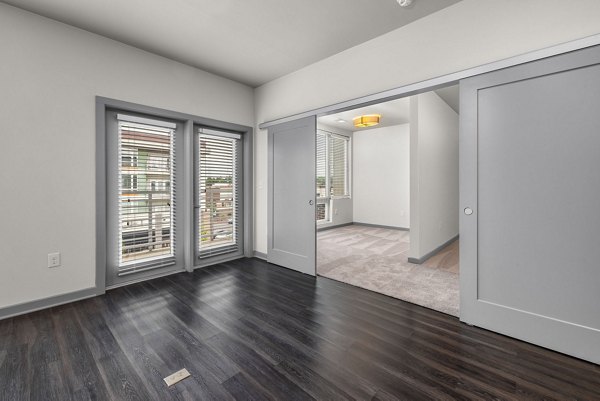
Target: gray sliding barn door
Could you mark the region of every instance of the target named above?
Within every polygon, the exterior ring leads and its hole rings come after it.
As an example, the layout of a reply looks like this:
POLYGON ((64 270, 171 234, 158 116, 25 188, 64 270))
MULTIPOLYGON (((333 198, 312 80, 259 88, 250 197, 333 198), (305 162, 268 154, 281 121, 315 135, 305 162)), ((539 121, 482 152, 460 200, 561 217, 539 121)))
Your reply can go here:
POLYGON ((312 116, 268 128, 268 248, 267 261, 307 274, 316 275, 316 221, 315 217, 316 177, 316 117, 312 116))
POLYGON ((594 47, 490 73, 461 81, 460 193, 462 210, 460 223, 461 243, 461 321, 488 329, 600 364, 600 47, 594 47))

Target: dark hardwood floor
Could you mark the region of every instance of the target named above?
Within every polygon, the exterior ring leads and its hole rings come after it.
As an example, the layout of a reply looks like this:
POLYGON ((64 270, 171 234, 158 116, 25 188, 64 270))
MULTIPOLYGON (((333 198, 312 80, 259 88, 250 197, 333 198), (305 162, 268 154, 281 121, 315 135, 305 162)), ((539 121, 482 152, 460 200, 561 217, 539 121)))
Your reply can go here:
POLYGON ((346 399, 369 400, 475 400, 486 399, 600 400, 600 367, 528 344, 459 323, 458 319, 395 299, 323 278, 316 279, 254 259, 244 259, 195 271, 171 276, 110 291, 104 296, 0 321, 0 400, 245 400, 329 400, 346 399), (185 366, 193 376, 170 388, 166 387, 163 378, 185 366))

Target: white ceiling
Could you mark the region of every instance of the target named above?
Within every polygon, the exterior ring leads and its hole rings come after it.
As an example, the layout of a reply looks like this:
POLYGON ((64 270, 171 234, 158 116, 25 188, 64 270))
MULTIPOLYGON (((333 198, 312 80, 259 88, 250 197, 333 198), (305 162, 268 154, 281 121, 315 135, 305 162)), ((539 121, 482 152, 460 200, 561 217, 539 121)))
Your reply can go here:
POLYGON ((138 0, 3 0, 4 2, 122 42, 253 86, 257 86, 393 30, 460 1, 456 0, 415 0, 413 6, 401 8, 395 0, 138 0))
POLYGON ((340 128, 349 131, 356 131, 405 124, 409 122, 409 97, 399 99, 351 110, 325 116, 319 117, 318 122, 327 125, 333 129, 340 128), (375 114, 381 115, 380 125, 364 128, 357 128, 353 126, 352 119, 356 116, 375 114), (345 122, 337 121, 341 119, 345 122))
MULTIPOLYGON (((409 123, 410 117, 409 96, 391 101, 385 102, 351 110, 319 117, 318 122, 327 126, 334 130, 338 128, 350 131, 355 131, 372 129, 409 123), (352 121, 355 116, 377 114, 381 115, 380 124, 371 127, 361 128, 354 127, 352 121)), ((436 90, 435 92, 455 111, 459 114, 459 86, 455 85, 436 90)))

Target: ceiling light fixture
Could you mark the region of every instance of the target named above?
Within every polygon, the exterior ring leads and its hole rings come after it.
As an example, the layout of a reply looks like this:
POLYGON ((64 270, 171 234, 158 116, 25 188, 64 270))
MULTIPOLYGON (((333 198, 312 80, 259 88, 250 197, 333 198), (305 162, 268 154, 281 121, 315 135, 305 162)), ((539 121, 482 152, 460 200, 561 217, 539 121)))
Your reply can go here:
POLYGON ((397 0, 398 4, 402 7, 409 7, 413 2, 413 0, 397 0))
POLYGON ((341 123, 345 123, 346 121, 344 119, 338 118, 336 121, 336 122, 341 123))
POLYGON ((353 118, 354 127, 361 128, 373 126, 379 124, 381 116, 382 115, 376 114, 372 114, 374 115, 368 115, 360 116, 353 118))

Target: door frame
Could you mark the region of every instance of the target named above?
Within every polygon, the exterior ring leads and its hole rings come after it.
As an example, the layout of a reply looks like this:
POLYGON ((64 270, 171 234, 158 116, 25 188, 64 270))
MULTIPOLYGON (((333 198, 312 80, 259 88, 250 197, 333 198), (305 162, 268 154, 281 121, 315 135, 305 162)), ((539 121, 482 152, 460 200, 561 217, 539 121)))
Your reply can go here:
MULTIPOLYGON (((119 208, 119 195, 117 177, 119 160, 118 149, 119 144, 118 133, 119 115, 123 113, 129 118, 147 120, 147 124, 157 124, 170 123, 174 124, 173 135, 174 154, 176 160, 182 160, 184 156, 184 124, 180 121, 152 115, 152 120, 146 115, 129 111, 125 112, 117 109, 105 108, 106 122, 106 169, 106 219, 107 238, 113 239, 106 242, 106 287, 111 288, 118 287, 129 283, 142 281, 156 276, 172 274, 178 272, 184 271, 183 264, 185 247, 175 247, 173 255, 174 261, 168 265, 142 268, 128 273, 120 273, 118 265, 118 241, 114 241, 119 235, 119 224, 118 220, 119 208)), ((172 185, 176 188, 183 187, 186 178, 185 165, 181 164, 172 164, 174 181, 172 185)), ((186 243, 185 230, 173 230, 172 234, 175 243, 186 243)), ((172 194, 175 204, 185 204, 184 191, 172 194)), ((175 208, 173 216, 175 222, 184 216, 185 211, 180 208, 175 208)))
MULTIPOLYGON (((204 267, 195 257, 195 248, 193 230, 194 200, 194 159, 193 150, 194 126, 204 126, 227 131, 234 131, 242 134, 243 148, 243 234, 244 238, 243 257, 253 257, 254 232, 253 213, 254 208, 253 179, 254 131, 252 127, 212 119, 105 97, 97 96, 95 100, 96 131, 95 144, 96 153, 95 172, 96 232, 96 270, 94 291, 97 296, 106 292, 107 250, 108 235, 107 224, 107 151, 106 118, 107 110, 114 109, 125 112, 149 115, 154 117, 174 120, 183 124, 183 183, 184 201, 180 206, 189 218, 184 218, 182 223, 184 255, 182 268, 174 271, 145 276, 109 288, 114 288, 120 285, 126 285, 156 277, 182 272, 204 267)), ((237 255, 229 259, 235 259, 241 257, 237 255)))
POLYGON ((600 33, 583 38, 574 40, 532 51, 490 63, 418 82, 349 100, 340 102, 284 117, 266 121, 258 124, 258 129, 265 129, 271 126, 309 116, 314 116, 318 117, 389 101, 430 91, 457 84, 463 79, 506 68, 586 48, 600 45, 600 33))
MULTIPOLYGON (((319 117, 406 97, 458 84, 461 80, 479 75, 544 59, 600 45, 600 33, 587 37, 551 46, 464 70, 433 78, 365 96, 337 103, 276 119, 263 122, 258 124, 258 129, 266 129, 272 126, 310 116, 319 117)), ((461 196, 459 202, 459 214, 466 206, 463 201, 461 188, 460 192, 461 196)), ((464 244, 461 240, 460 250, 461 258, 460 265, 463 266, 464 244)), ((459 137, 463 136, 463 126, 459 127, 459 137)), ((459 186, 461 186, 460 176, 463 174, 459 170, 459 186)), ((459 165, 463 162, 459 152, 459 165)), ((459 223, 459 237, 461 234, 461 228, 459 223)), ((461 284, 461 304, 462 302, 462 288, 461 284)), ((461 267, 461 275, 463 274, 461 267)))
MULTIPOLYGON (((276 119, 263 122, 258 124, 259 129, 264 130, 276 125, 312 116, 316 118, 345 111, 415 95, 458 84, 464 79, 514 66, 520 65, 595 46, 600 45, 600 33, 587 37, 551 46, 475 67, 399 87, 318 108, 276 119)), ((265 259, 268 256, 254 251, 255 256, 265 259)), ((462 200, 459 200, 459 212, 464 208, 462 200)), ((459 127, 459 135, 462 135, 462 127, 459 127)), ((459 163, 461 163, 461 158, 459 153, 459 163)))

